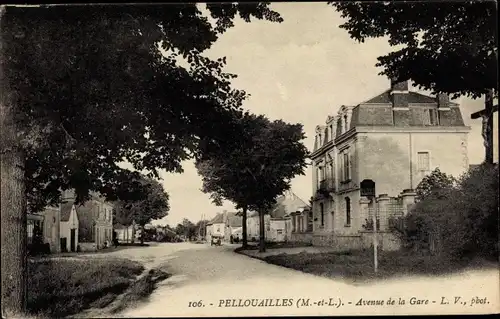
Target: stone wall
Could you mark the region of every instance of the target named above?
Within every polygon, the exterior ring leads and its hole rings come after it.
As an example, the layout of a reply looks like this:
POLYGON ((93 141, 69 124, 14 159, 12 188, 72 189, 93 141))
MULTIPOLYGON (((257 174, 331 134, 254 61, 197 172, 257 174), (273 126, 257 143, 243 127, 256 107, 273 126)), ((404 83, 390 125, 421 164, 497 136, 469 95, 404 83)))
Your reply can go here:
MULTIPOLYGON (((377 234, 377 245, 380 250, 389 251, 393 251, 401 249, 401 241, 397 236, 392 233, 388 232, 381 232, 377 234)), ((361 238, 363 247, 367 249, 373 247, 373 232, 361 232, 361 238)))
POLYGON ((97 248, 95 243, 86 243, 80 242, 79 244, 78 242, 79 251, 82 252, 92 252, 97 251, 97 248))
POLYGON ((362 235, 345 235, 323 234, 315 234, 313 237, 313 246, 323 246, 332 247, 336 251, 342 251, 357 250, 365 248, 363 245, 362 235))
MULTIPOLYGON (((361 232, 357 235, 345 235, 323 234, 301 233, 293 233, 291 242, 298 242, 310 244, 314 246, 327 247, 331 247, 336 251, 345 251, 354 250, 369 249, 373 247, 373 232, 361 232)), ((401 246, 400 240, 393 234, 389 232, 382 232, 377 234, 377 243, 379 250, 390 251, 398 250, 401 246)))
POLYGON ((302 243, 309 244, 313 244, 313 234, 311 233, 297 233, 293 232, 295 233, 291 233, 291 237, 290 242, 302 243))

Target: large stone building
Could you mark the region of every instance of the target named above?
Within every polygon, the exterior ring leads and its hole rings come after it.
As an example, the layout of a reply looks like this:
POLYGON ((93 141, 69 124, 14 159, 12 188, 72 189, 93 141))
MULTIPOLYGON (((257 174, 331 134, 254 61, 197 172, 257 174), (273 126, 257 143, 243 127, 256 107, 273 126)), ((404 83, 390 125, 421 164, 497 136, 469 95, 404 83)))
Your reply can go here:
POLYGON ((470 128, 465 126, 459 105, 450 101, 447 95, 439 94, 436 98, 409 91, 408 82, 391 82, 390 89, 366 101, 353 106, 341 106, 336 116, 328 116, 325 125, 317 125, 314 149, 311 155, 313 163, 313 243, 318 244, 333 243, 341 241, 350 242, 349 237, 357 237, 365 229, 364 224, 366 220, 364 209, 370 203, 378 202, 378 197, 400 199, 406 196, 398 196, 403 193, 409 195, 427 173, 438 167, 446 173, 458 176, 468 169, 467 138, 470 128), (361 185, 363 181, 375 182, 374 197, 366 198, 361 196, 361 185))

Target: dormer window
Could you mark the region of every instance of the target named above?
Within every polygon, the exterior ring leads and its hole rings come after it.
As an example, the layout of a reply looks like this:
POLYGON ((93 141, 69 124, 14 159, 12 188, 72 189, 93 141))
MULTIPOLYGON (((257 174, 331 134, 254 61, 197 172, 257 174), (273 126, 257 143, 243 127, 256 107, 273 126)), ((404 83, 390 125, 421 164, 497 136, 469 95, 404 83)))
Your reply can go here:
POLYGON ((434 125, 438 125, 438 121, 437 110, 432 108, 428 109, 427 108, 424 112, 423 121, 423 125, 433 126, 434 125))
POLYGON ((344 115, 344 133, 347 132, 348 128, 348 119, 347 115, 348 114, 344 115))

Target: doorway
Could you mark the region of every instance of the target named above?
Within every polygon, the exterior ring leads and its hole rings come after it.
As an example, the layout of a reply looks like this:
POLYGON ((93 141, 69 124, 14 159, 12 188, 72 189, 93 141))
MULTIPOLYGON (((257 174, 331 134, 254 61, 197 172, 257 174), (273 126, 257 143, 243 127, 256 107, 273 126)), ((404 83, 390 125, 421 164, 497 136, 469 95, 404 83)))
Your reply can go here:
POLYGON ((76 229, 71 229, 70 232, 70 250, 71 252, 75 252, 76 250, 76 229))

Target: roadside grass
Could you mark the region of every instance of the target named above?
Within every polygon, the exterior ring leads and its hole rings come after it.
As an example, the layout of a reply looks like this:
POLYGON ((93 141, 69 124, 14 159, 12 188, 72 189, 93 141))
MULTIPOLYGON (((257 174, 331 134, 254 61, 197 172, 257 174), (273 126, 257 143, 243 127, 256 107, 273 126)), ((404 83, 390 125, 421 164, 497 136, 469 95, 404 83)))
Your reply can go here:
POLYGON ((65 257, 77 257, 83 255, 92 255, 107 254, 109 253, 136 247, 148 247, 156 245, 154 244, 146 243, 142 244, 138 243, 121 243, 116 247, 113 246, 93 251, 75 252, 65 252, 46 254, 42 254, 32 257, 35 258, 42 258, 65 257))
POLYGON ((108 305, 119 295, 125 291, 144 270, 143 266, 138 262, 120 258, 93 259, 75 258, 47 258, 45 259, 30 259, 28 265, 28 312, 39 318, 49 317, 58 318, 76 314, 88 308, 102 308, 108 305))
POLYGON ((125 308, 132 307, 136 304, 146 299, 153 291, 156 287, 157 283, 166 279, 170 277, 170 275, 160 270, 156 269, 150 269, 148 273, 143 276, 138 280, 129 288, 120 301, 118 305, 111 310, 111 314, 115 314, 125 309, 125 308))
POLYGON ((269 263, 313 274, 337 279, 341 278, 348 281, 355 282, 367 282, 378 279, 395 278, 399 277, 416 275, 425 276, 440 276, 460 271, 468 268, 491 267, 497 267, 491 263, 480 258, 471 260, 453 260, 438 256, 398 251, 390 252, 380 252, 378 260, 378 273, 374 272, 373 252, 369 250, 363 250, 359 251, 350 251, 334 253, 308 253, 304 252, 292 255, 282 254, 261 258, 269 263))

